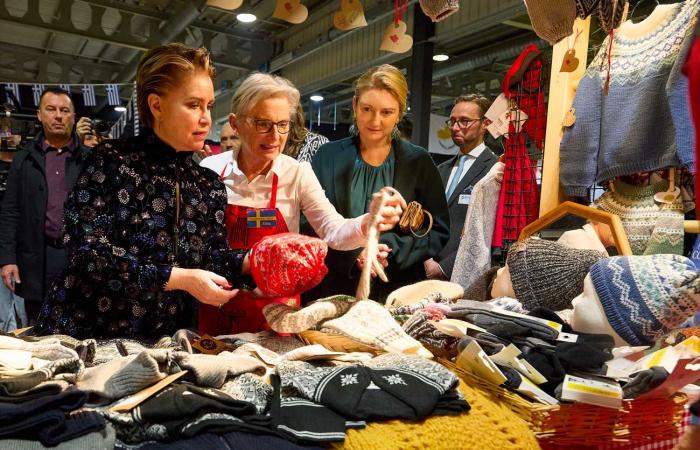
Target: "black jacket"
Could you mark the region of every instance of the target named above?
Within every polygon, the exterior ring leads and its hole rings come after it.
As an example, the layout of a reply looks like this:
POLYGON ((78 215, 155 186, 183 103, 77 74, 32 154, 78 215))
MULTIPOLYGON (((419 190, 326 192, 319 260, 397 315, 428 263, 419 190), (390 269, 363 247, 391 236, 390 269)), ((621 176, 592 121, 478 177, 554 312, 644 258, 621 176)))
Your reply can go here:
MULTIPOLYGON (((47 287, 45 281, 45 241, 44 232, 48 194, 48 189, 45 174, 45 160, 43 148, 44 135, 41 131, 33 141, 28 142, 14 157, 8 174, 7 187, 0 210, 0 266, 8 264, 17 264, 20 272, 21 284, 17 284, 17 293, 29 300, 43 300, 47 287)), ((65 177, 67 192, 71 191, 80 172, 88 149, 80 144, 66 160, 65 177)), ((74 134, 73 139, 79 139, 74 134)))
MULTIPOLYGON (((418 238, 409 233, 403 233, 398 226, 389 232, 382 233, 378 242, 386 244, 392 249, 387 270, 388 284, 376 280, 372 289, 372 299, 381 300, 396 288, 425 278, 424 261, 438 254, 449 238, 449 219, 444 192, 438 171, 427 151, 406 141, 394 141, 395 165, 393 187, 403 195, 407 203, 416 200, 433 215, 433 229, 426 236, 418 238)), ((350 190, 353 171, 358 149, 354 137, 324 144, 313 157, 312 166, 327 197, 341 215, 350 218, 350 190)), ((359 272, 354 264, 361 249, 353 251, 341 251, 329 250, 326 263, 329 268, 329 273, 319 287, 309 292, 304 300, 342 293, 354 295, 359 279, 359 272)))
MULTIPOLYGON (((450 239, 440 253, 434 259, 442 268, 449 280, 451 276, 457 251, 461 240, 462 232, 468 208, 467 200, 475 184, 485 176, 494 164, 498 161, 498 157, 487 147, 474 162, 459 183, 450 197, 447 201, 450 219, 450 239), (460 203, 460 195, 465 195, 460 203)), ((437 166, 443 183, 446 187, 452 170, 460 155, 458 155, 437 166)))

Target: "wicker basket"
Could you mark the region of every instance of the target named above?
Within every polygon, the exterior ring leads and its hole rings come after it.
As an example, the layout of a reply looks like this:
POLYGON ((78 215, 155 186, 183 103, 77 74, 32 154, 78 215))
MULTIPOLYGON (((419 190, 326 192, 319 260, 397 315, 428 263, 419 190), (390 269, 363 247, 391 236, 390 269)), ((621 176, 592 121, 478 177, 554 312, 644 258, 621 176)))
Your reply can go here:
POLYGON ((642 400, 626 400, 620 409, 607 408, 578 403, 549 406, 531 402, 517 394, 506 389, 492 384, 460 368, 450 361, 442 359, 439 362, 458 375, 466 384, 478 386, 509 406, 518 415, 526 421, 541 443, 549 448, 574 448, 602 446, 617 442, 650 443, 675 438, 678 434, 687 398, 684 394, 676 394, 669 398, 642 400))
POLYGON ((339 334, 332 334, 311 330, 307 330, 296 335, 303 341, 308 344, 317 344, 321 345, 327 349, 332 351, 352 353, 353 352, 365 352, 377 355, 385 352, 383 350, 372 347, 339 334))

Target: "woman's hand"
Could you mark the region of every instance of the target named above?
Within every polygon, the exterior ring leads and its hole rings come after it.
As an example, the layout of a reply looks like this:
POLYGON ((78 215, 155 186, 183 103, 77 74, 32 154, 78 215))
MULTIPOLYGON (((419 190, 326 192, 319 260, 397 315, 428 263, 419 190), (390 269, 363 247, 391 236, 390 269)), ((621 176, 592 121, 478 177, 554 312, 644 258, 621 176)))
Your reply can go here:
POLYGON ((403 197, 398 191, 391 187, 384 187, 379 192, 372 194, 372 200, 369 206, 369 211, 362 223, 362 231, 367 235, 372 218, 376 217, 376 224, 377 230, 381 232, 391 230, 399 221, 403 211, 406 207, 406 203, 403 197))
POLYGON ((176 267, 172 269, 170 278, 165 287, 166 292, 177 289, 184 290, 189 293, 202 303, 218 307, 221 307, 238 294, 239 290, 232 287, 225 278, 212 272, 199 269, 185 269, 176 267))
MULTIPOLYGON (((389 246, 385 244, 379 243, 378 245, 377 258, 376 258, 380 265, 385 268, 388 266, 388 257, 391 250, 389 246)), ((358 257, 356 262, 358 269, 362 270, 363 267, 366 262, 366 253, 367 249, 365 247, 358 257)), ((371 273, 372 277, 376 277, 377 274, 373 267, 371 273)))

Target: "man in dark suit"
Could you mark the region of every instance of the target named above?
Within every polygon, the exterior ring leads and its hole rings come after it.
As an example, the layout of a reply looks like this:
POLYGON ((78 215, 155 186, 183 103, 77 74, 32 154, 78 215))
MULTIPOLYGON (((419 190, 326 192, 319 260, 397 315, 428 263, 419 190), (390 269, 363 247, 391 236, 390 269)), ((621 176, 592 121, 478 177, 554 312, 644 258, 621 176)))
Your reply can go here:
POLYGON ((450 218, 450 238, 443 250, 435 257, 424 261, 426 276, 431 279, 450 279, 453 267, 474 185, 487 174, 498 158, 484 143, 484 137, 487 130, 484 116, 490 105, 490 101, 485 97, 475 94, 461 96, 456 99, 447 124, 450 128, 453 141, 460 149, 460 154, 437 166, 445 189, 450 218))
POLYGON ((15 156, 9 170, 6 189, 0 214, 0 264, 3 283, 11 290, 23 295, 30 323, 36 319, 50 282, 61 273, 67 262, 63 242, 63 206, 79 175, 88 149, 82 146, 73 129, 75 121, 74 108, 69 93, 57 88, 48 88, 41 94, 37 116, 44 129, 15 156))

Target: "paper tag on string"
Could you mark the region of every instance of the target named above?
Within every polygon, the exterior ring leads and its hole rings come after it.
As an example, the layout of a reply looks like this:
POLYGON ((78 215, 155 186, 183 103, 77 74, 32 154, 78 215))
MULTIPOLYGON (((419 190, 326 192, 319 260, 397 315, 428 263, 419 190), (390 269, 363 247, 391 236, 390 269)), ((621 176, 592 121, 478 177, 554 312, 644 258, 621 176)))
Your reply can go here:
POLYGON ((273 13, 272 17, 294 24, 299 24, 305 21, 308 16, 308 11, 307 7, 301 4, 300 0, 277 0, 275 9, 273 13))
POLYGON ((368 26, 364 13, 363 6, 360 0, 341 0, 340 11, 336 12, 334 16, 334 26, 341 30, 348 30, 360 27, 368 26))
POLYGON ((413 42, 412 37, 406 33, 407 27, 405 22, 399 20, 398 24, 390 23, 385 30, 384 36, 380 46, 380 50, 396 53, 405 53, 411 49, 413 42))
POLYGON ((206 4, 211 7, 215 7, 228 10, 234 10, 239 8, 242 4, 244 0, 207 0, 206 4))
POLYGON ((579 64, 579 60, 576 56, 575 49, 571 48, 565 53, 560 70, 560 72, 574 72, 578 68, 579 64))

